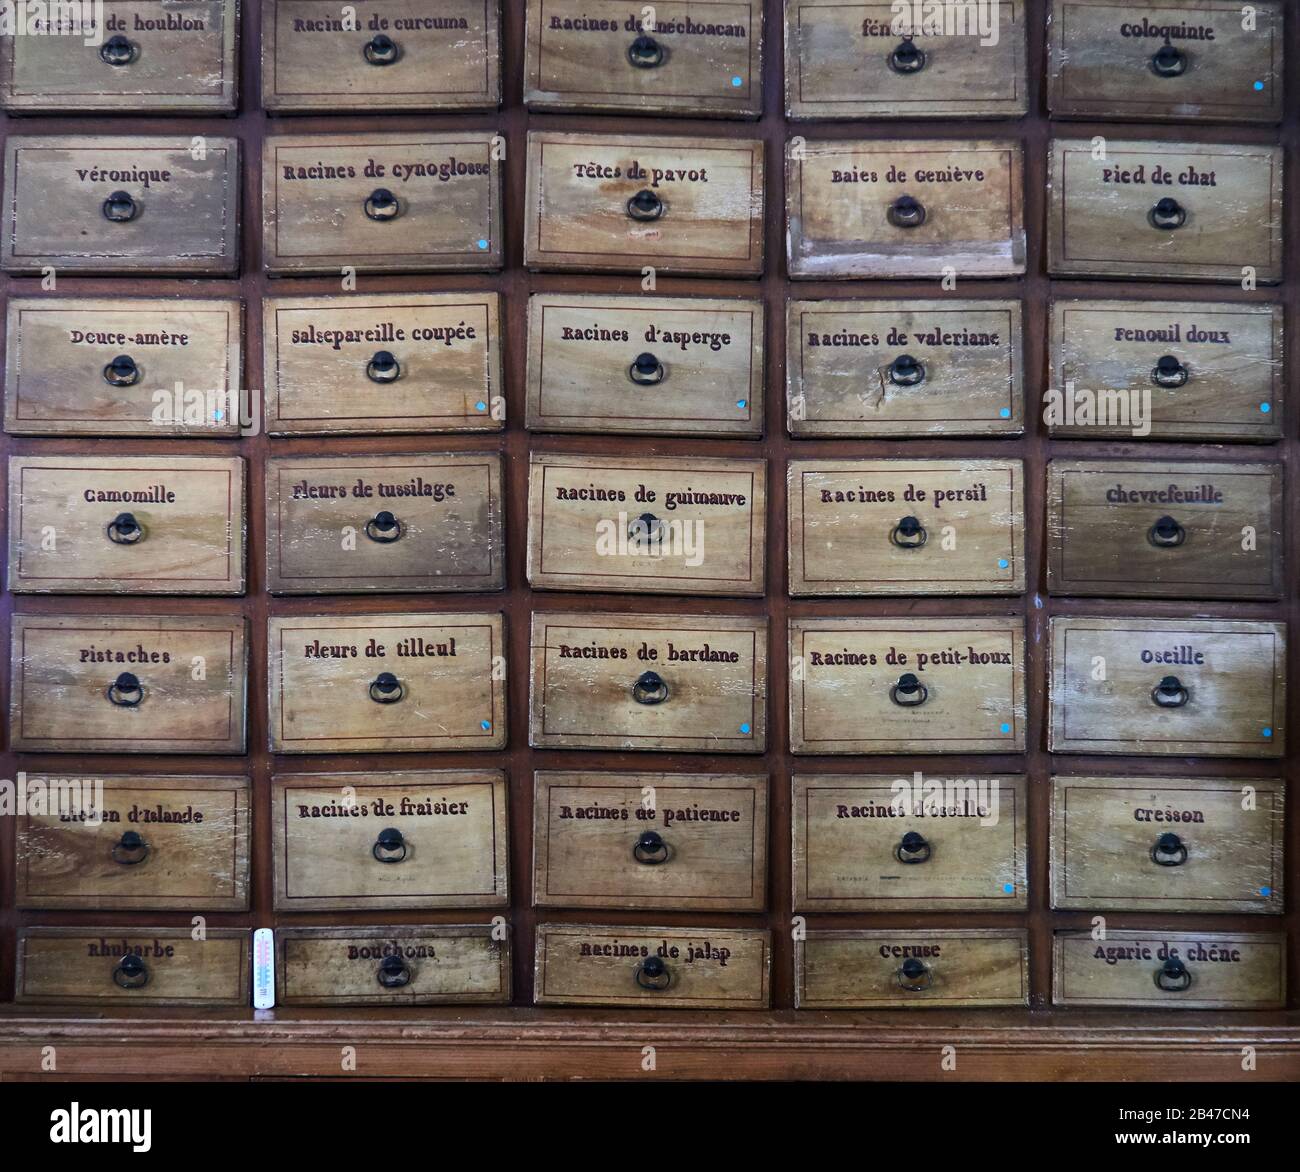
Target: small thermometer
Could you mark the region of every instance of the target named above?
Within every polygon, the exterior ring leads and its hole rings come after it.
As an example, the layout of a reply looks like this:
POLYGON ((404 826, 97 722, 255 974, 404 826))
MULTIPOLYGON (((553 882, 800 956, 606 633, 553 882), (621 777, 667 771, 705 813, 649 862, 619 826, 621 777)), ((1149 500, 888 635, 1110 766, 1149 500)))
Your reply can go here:
POLYGON ((254 930, 253 937, 253 1009, 270 1009, 275 1005, 274 988, 274 952, 273 931, 267 927, 254 930))

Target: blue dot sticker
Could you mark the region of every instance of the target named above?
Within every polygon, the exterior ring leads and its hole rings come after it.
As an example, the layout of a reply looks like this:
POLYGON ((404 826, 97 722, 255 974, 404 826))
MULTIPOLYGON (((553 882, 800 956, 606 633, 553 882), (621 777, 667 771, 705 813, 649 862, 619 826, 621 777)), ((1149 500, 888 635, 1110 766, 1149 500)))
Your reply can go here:
POLYGON ((491 730, 491 721, 487 720, 483 720, 481 723, 481 728, 485 731, 491 730))
POLYGON ((1004 883, 1003 887, 1003 891, 1008 894, 1013 894, 1015 889, 1013 883, 1004 883))
POLYGON ((481 400, 476 402, 475 407, 479 412, 486 410, 486 403, 481 400))
POLYGON ((477 245, 480 250, 487 250, 489 246, 487 239, 480 239, 477 241, 477 245))
POLYGON ((1271 404, 1267 402, 1261 403, 1259 408, 1262 413, 1269 413, 1271 410, 1271 404))
POLYGON ((751 727, 749 723, 742 723, 739 727, 740 732, 743 734, 749 734, 751 730, 751 727))
POLYGON ((1008 560, 1004 558, 1000 558, 997 564, 1000 569, 1007 569, 1009 565, 1008 560))
POLYGON ((736 88, 742 87, 743 82, 742 77, 738 75, 731 78, 731 85, 736 88))
POLYGON ((1009 734, 1011 731, 1011 726, 1008 722, 1003 722, 1000 726, 1001 733, 1005 734, 1009 734))
POLYGON ((1265 738, 1271 738, 1273 734, 1273 731, 1271 727, 1265 727, 1262 731, 1261 735, 1265 738))
POLYGON ((1253 84, 1254 91, 1261 91, 1265 88, 1264 86, 1264 82, 1260 80, 1256 80, 1253 84))
POLYGON ((1010 418, 1011 414, 1011 409, 1008 407, 1002 407, 999 412, 999 416, 1004 419, 1010 418))
POLYGON ((736 404, 738 408, 743 409, 747 407, 747 399, 739 399, 736 404))
POLYGON ((1263 897, 1269 897, 1272 893, 1272 889, 1266 886, 1260 888, 1258 894, 1263 897))

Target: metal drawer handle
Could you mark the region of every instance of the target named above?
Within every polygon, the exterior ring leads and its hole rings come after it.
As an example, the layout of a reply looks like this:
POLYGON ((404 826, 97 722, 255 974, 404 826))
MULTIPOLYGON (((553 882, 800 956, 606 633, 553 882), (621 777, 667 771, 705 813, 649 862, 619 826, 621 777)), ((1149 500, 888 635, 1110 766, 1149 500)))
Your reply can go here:
POLYGON ((103 216, 111 222, 128 222, 134 220, 139 213, 140 207, 132 196, 124 191, 116 191, 103 201, 101 208, 103 216))
POLYGON ((123 832, 119 841, 112 846, 111 857, 114 862, 123 865, 136 865, 143 862, 149 854, 149 846, 138 832, 128 830, 123 832))
POLYGON ((404 686, 393 673, 381 672, 370 684, 368 690, 370 698, 377 703, 388 704, 399 702, 404 698, 405 692, 404 686))
POLYGON ((926 374, 925 365, 911 355, 903 354, 894 358, 886 368, 888 379, 893 385, 907 387, 919 385, 925 380, 926 374))
POLYGON ((412 975, 411 969, 401 957, 395 956, 386 956, 381 961, 377 970, 377 981, 384 988, 398 988, 406 986, 410 982, 412 975))
POLYGON ((919 72, 924 68, 927 62, 926 54, 916 46, 911 36, 905 36, 899 44, 892 51, 887 59, 889 67, 892 71, 902 74, 910 74, 919 72))
POLYGON ((129 355, 119 355, 104 366, 102 376, 107 383, 114 386, 128 386, 135 385, 139 380, 142 373, 136 362, 129 355))
POLYGON ((896 972, 896 979, 899 986, 903 989, 909 991, 922 991, 932 986, 933 976, 929 967, 920 960, 915 958, 906 958, 896 972))
POLYGON ((123 672, 118 675, 114 682, 107 687, 106 694, 111 703, 117 706, 131 708, 138 707, 144 699, 145 691, 144 687, 135 675, 129 672, 123 672))
POLYGON ((125 512, 117 515, 106 526, 105 533, 109 540, 116 544, 131 545, 138 543, 145 538, 146 532, 131 512, 125 512))
POLYGON ((887 218, 890 224, 896 227, 907 229, 921 226, 926 221, 926 211, 923 205, 913 197, 908 195, 901 195, 890 206, 887 212, 887 218))
POLYGON ((900 842, 896 845, 894 853, 897 860, 904 864, 918 864, 925 863, 931 857, 932 849, 927 840, 918 832, 910 831, 905 833, 900 842))
POLYGON ((1169 957, 1164 963, 1154 974, 1154 980, 1157 987, 1162 991, 1181 992, 1189 988, 1192 983, 1192 973, 1186 967, 1182 960, 1176 957, 1169 957))
POLYGON ((663 533, 664 523, 653 514, 648 512, 640 515, 628 526, 628 536, 630 541, 635 542, 649 541, 657 538, 663 533))
POLYGON ((1173 355, 1166 355, 1159 358, 1151 373, 1151 379, 1157 386, 1172 388, 1180 387, 1186 384, 1190 378, 1188 368, 1173 355))
POLYGON ((1152 70, 1156 75, 1163 77, 1176 77, 1182 75, 1188 68, 1189 60, 1186 54, 1167 40, 1153 55, 1150 62, 1152 70))
POLYGON ((659 219, 663 214, 665 209, 662 201, 658 195, 647 189, 642 189, 627 201, 626 208, 630 219, 641 221, 650 221, 659 219))
POLYGON ((147 966, 142 958, 134 955, 127 955, 122 958, 112 971, 112 980, 119 987, 125 989, 139 988, 147 985, 150 978, 147 966))
POLYGON ((1148 211, 1148 220, 1153 227, 1163 230, 1174 230, 1180 228, 1187 222, 1187 211, 1173 197, 1163 197, 1148 211))
POLYGON ((397 43, 387 35, 381 33, 376 35, 363 47, 363 55, 366 61, 372 65, 379 66, 385 66, 396 62, 401 55, 401 50, 397 43))
POLYGON ((890 687, 889 694, 891 701, 897 705, 906 707, 922 705, 928 698, 928 688, 911 673, 905 673, 899 677, 898 682, 890 687))
POLYGON ((634 975, 636 983, 639 987, 649 990, 662 990, 668 988, 671 983, 672 975, 665 962, 657 956, 646 957, 636 968, 634 975))
POLYGON ((658 832, 653 830, 647 830, 640 835, 634 845, 632 852, 636 862, 647 865, 657 865, 667 862, 671 853, 670 849, 658 832))
POLYGON ((656 673, 652 671, 646 671, 639 676, 632 687, 632 697, 636 703, 647 705, 655 705, 665 702, 669 696, 669 689, 667 683, 656 673))
POLYGON ((114 67, 126 66, 134 62, 139 56, 139 46, 121 34, 116 34, 104 41, 99 50, 99 54, 102 60, 107 64, 114 67))
POLYGON ((1151 848, 1150 855, 1153 862, 1160 866, 1169 867, 1182 865, 1188 859, 1188 848, 1178 835, 1171 832, 1167 832, 1160 835, 1151 848))
POLYGON ((384 222, 390 221, 398 216, 401 210, 398 198, 389 190, 385 188, 377 188, 366 198, 363 204, 363 210, 366 216, 373 221, 384 222))
POLYGON ((630 63, 636 68, 647 69, 658 67, 665 59, 665 51, 662 45, 649 35, 639 35, 628 47, 627 56, 630 63))
POLYGON ((408 847, 399 829, 389 827, 380 831, 372 848, 372 856, 376 861, 386 864, 396 864, 402 862, 407 856, 408 847))
POLYGON ((364 530, 366 536, 371 540, 377 543, 391 543, 397 541, 403 534, 405 528, 392 512, 385 510, 379 512, 366 523, 364 530))
POLYGON ((1158 548, 1173 548, 1183 545, 1187 536, 1185 528, 1172 517, 1167 515, 1159 517, 1148 531, 1147 537, 1150 544, 1158 548))
POLYGON ((1166 676, 1152 689, 1151 696, 1153 701, 1157 706, 1165 708, 1175 708, 1185 706, 1190 698, 1190 692, 1180 681, 1177 676, 1166 676))
POLYGON ((919 548, 925 545, 928 539, 928 534, 926 529, 916 517, 908 515, 902 518, 890 531, 890 541, 898 547, 905 549, 912 549, 919 548))
POLYGON ((639 385, 653 385, 661 383, 666 375, 666 369, 660 360, 653 354, 647 352, 638 355, 628 369, 628 374, 631 381, 639 385))
POLYGON ((366 365, 366 375, 372 381, 378 383, 392 383, 401 377, 401 366, 394 354, 388 351, 381 350, 375 353, 366 365))

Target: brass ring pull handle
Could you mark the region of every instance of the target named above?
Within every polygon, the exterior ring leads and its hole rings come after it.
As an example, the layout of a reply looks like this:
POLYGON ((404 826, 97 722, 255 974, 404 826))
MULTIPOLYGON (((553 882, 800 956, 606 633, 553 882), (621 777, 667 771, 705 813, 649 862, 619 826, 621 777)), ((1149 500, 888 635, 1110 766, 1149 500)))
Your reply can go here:
POLYGON ((1149 223, 1154 227, 1161 230, 1174 230, 1180 228, 1187 222, 1187 212, 1178 201, 1170 197, 1163 197, 1148 212, 1149 223))
POLYGON ((1183 545, 1187 536, 1185 528, 1171 516, 1166 515, 1158 518, 1148 531, 1147 538, 1149 543, 1158 548, 1173 548, 1183 545))
POLYGON ((141 207, 130 194, 124 191, 115 191, 104 200, 101 206, 103 216, 111 222, 129 222, 137 218, 141 207))
POLYGON ((1189 60, 1186 54, 1167 40, 1153 55, 1150 62, 1152 70, 1157 76, 1169 78, 1180 76, 1187 71, 1189 60))
POLYGON ((145 530, 131 513, 125 512, 119 514, 106 525, 105 532, 108 539, 115 544, 128 545, 136 544, 143 540, 146 534, 145 530))
POLYGON ((148 984, 150 977, 148 969, 143 959, 134 955, 128 955, 121 958, 119 962, 112 971, 112 981, 119 987, 125 989, 140 988, 148 984))
POLYGON ((636 968, 634 974, 636 984, 643 989, 652 990, 662 990, 668 988, 672 980, 672 975, 667 965, 660 957, 652 956, 644 959, 636 968))
POLYGON ((112 386, 132 386, 139 382, 142 372, 134 359, 127 355, 119 355, 104 366, 102 373, 103 380, 112 386))
POLYGON ((891 543, 902 549, 912 549, 919 548, 925 545, 928 539, 928 534, 926 529, 916 517, 908 515, 902 518, 891 530, 889 535, 891 543))
POLYGON ((906 991, 922 991, 932 986, 933 975, 929 967, 920 960, 915 958, 906 958, 896 972, 896 979, 899 986, 906 991))
POLYGON ((651 221, 659 219, 664 213, 665 207, 660 197, 648 189, 642 189, 629 199, 626 205, 627 213, 632 220, 643 221, 651 221))
POLYGON ((104 41, 99 50, 99 55, 106 64, 115 67, 127 66, 134 62, 139 56, 139 46, 121 34, 116 34, 104 41))
POLYGON ((375 353, 368 362, 366 368, 366 375, 372 381, 380 384, 393 382, 401 377, 401 366, 395 355, 388 351, 382 350, 375 353))
POLYGON ((923 205, 913 197, 908 195, 900 195, 890 206, 887 212, 887 219, 889 223, 896 227, 907 229, 918 227, 925 223, 927 213, 923 205))
POLYGON ((1152 689, 1151 698, 1156 705, 1163 708, 1178 708, 1186 705, 1190 698, 1190 692, 1180 681, 1177 676, 1166 676, 1152 689))
POLYGON ((145 691, 144 687, 133 673, 124 672, 119 674, 106 690, 107 698, 116 706, 130 708, 138 707, 144 699, 145 691))
POLYGON ((887 59, 888 66, 893 71, 900 74, 911 74, 919 72, 924 69, 927 61, 926 54, 916 46, 911 36, 905 36, 899 44, 892 50, 887 59))
POLYGON ((1192 984, 1192 974, 1180 958, 1170 956, 1154 974, 1154 982, 1161 991, 1180 992, 1187 990, 1192 984))
POLYGON ((405 695, 405 687, 393 673, 381 672, 369 685, 368 692, 371 699, 377 703, 389 704, 401 701, 405 695))
POLYGON ((639 385, 655 385, 661 383, 666 376, 666 369, 661 361, 653 354, 647 352, 639 354, 628 368, 628 375, 631 381, 639 385))
POLYGON ((931 845, 919 832, 909 831, 902 838, 895 848, 895 857, 901 864, 922 864, 930 859, 932 851, 931 845))
POLYGON ((629 525, 628 536, 631 541, 638 542, 657 539, 662 533, 665 523, 651 513, 646 512, 640 515, 629 525))
POLYGON ((891 361, 886 369, 889 382, 897 386, 906 387, 919 385, 925 380, 926 372, 924 364, 909 354, 900 354, 891 361))
POLYGON ((898 682, 890 687, 889 694, 891 701, 897 705, 905 707, 920 706, 928 699, 928 688, 918 680, 913 673, 905 673, 899 677, 898 682))
POLYGON ((400 539, 404 531, 404 527, 391 511, 384 510, 379 512, 367 522, 364 528, 365 535, 372 541, 378 543, 393 543, 400 539))
POLYGON ((1167 831, 1159 836, 1151 848, 1150 855, 1153 862, 1157 865, 1165 867, 1179 866, 1186 862, 1188 855, 1188 848, 1178 835, 1167 831))
POLYGON ((647 865, 657 865, 667 862, 671 854, 670 849, 659 833, 653 830, 646 830, 640 834, 632 849, 633 857, 639 863, 647 865))
POLYGON ((1190 376, 1187 367, 1175 357, 1171 355, 1166 355, 1159 358, 1151 373, 1151 381, 1158 386, 1169 388, 1175 388, 1183 386, 1188 382, 1190 376))
POLYGON ((652 671, 646 671, 640 675, 634 683, 632 689, 632 697, 636 703, 647 705, 655 705, 665 702, 669 697, 669 689, 667 683, 656 673, 652 671))
POLYGON ((408 847, 399 829, 389 827, 381 830, 372 846, 372 856, 376 861, 386 864, 396 864, 402 862, 407 857, 408 847))
POLYGON ((371 221, 384 222, 393 220, 400 214, 401 206, 397 197, 389 190, 385 188, 377 188, 366 198, 363 204, 363 212, 371 221))
POLYGON ((363 47, 363 56, 368 63, 375 66, 386 66, 395 63, 401 55, 400 47, 393 39, 381 33, 376 35, 363 47))
POLYGON ((118 841, 111 849, 111 857, 114 862, 121 865, 136 865, 143 862, 149 854, 149 846, 139 833, 132 830, 126 830, 118 841))
POLYGON ((631 65, 637 68, 646 69, 656 68, 664 62, 666 54, 662 44, 649 35, 640 35, 633 40, 627 49, 627 57, 631 65))
POLYGON ((401 957, 395 956, 386 956, 381 960, 376 973, 378 983, 386 989, 400 988, 408 985, 412 977, 411 969, 401 957))

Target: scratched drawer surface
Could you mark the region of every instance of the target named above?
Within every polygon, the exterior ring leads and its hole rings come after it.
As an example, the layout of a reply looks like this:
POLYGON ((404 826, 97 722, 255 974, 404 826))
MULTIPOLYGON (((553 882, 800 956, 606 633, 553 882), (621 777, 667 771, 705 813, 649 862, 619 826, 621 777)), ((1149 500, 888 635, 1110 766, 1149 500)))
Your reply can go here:
POLYGON ((1282 276, 1282 148, 1243 143, 1208 144, 1107 139, 1105 158, 1098 158, 1092 139, 1052 139, 1048 169, 1048 270, 1052 275, 1119 277, 1157 280, 1241 282, 1248 275, 1261 284, 1276 284, 1282 276))
POLYGON ((954 929, 906 928, 896 931, 873 929, 857 931, 808 930, 804 939, 795 941, 795 1007, 810 1009, 1024 1006, 1028 1004, 1028 938, 1026 932, 1003 929, 954 929))
POLYGON ((1024 523, 1024 468, 1022 460, 843 460, 791 460, 788 465, 789 590, 792 595, 963 594, 1022 593, 1025 588, 1024 523))
POLYGON ((1146 0, 1118 4, 1113 0, 1054 0, 1048 27, 1047 102, 1053 117, 1183 122, 1196 121, 1278 123, 1283 115, 1284 4, 1266 1, 1245 8, 1234 0, 1199 0, 1194 6, 1146 0))
POLYGON ((222 276, 238 271, 239 188, 239 141, 233 138, 203 137, 196 147, 193 137, 49 136, 8 138, 5 149, 4 231, 0 246, 0 269, 15 274, 39 274, 49 267, 63 273, 222 276))
POLYGON ((447 750, 496 750, 506 745, 505 651, 501 613, 394 614, 269 618, 268 629, 270 749, 280 753, 359 752, 431 752, 447 750))
POLYGON ((246 620, 236 616, 128 614, 14 615, 12 629, 10 712, 10 746, 19 751, 228 754, 245 752, 246 686, 246 620))
POLYGON ((790 620, 790 693, 791 751, 797 754, 873 754, 959 752, 1023 752, 1026 738, 1024 627, 1021 617, 864 619, 848 618, 800 618, 790 620))
POLYGON ((764 544, 766 501, 766 463, 762 460, 690 457, 606 457, 533 452, 530 459, 528 579, 535 589, 762 595, 764 580, 764 544))
POLYGON ((507 903, 506 776, 498 770, 446 771, 275 775, 272 780, 272 827, 275 905, 280 911, 441 907, 497 907, 507 903))
POLYGON ((500 431, 504 426, 504 393, 501 370, 500 297, 491 291, 470 293, 268 298, 264 303, 264 367, 267 431, 273 435, 409 433, 456 431, 500 431))
POLYGON ((1057 932, 1054 937, 1053 978, 1053 1004, 1072 1007, 1090 1006, 1189 1009, 1281 1009, 1285 1003, 1285 936, 1260 933, 1108 930, 1104 941, 1095 940, 1091 932, 1057 932))
POLYGON ((712 1009, 766 1009, 770 1004, 771 935, 767 930, 723 928, 692 929, 570 924, 539 924, 536 929, 534 1003, 541 1005, 594 1005, 712 1009))
POLYGON ((871 140, 799 140, 787 145, 787 254, 789 274, 793 279, 878 278, 937 279, 950 270, 965 277, 1013 276, 1025 272, 1022 146, 1015 140, 918 140, 902 145, 871 140))
POLYGON ((1052 618, 1051 634, 1049 750, 1058 752, 1271 758, 1285 752, 1286 627, 1284 623, 1190 619, 1052 618))
POLYGON ((1283 913, 1284 787, 1280 779, 1160 778, 1060 775, 1052 778, 1051 840, 1051 906, 1068 909, 1283 913))
POLYGON ((1280 597, 1284 588, 1282 566, 1282 464, 1052 460, 1048 466, 1047 566, 1049 591, 1060 594, 1267 599, 1280 597))
POLYGON ((532 109, 757 118, 762 112, 763 4, 758 0, 695 0, 655 4, 652 16, 614 0, 528 0, 523 102, 532 109))
POLYGON ((786 45, 786 112, 791 119, 960 118, 1014 118, 1026 114, 1028 94, 1025 55, 1025 4, 1016 0, 968 9, 950 29, 917 6, 882 3, 838 3, 834 0, 793 0, 785 5, 786 45), (921 15, 919 23, 912 19, 913 10, 921 15))
POLYGON ((272 458, 266 461, 266 513, 267 589, 272 593, 438 592, 497 590, 504 585, 502 478, 501 457, 497 453, 399 455, 272 458))
POLYGON ((250 784, 247 776, 59 776, 26 774, 27 791, 67 797, 18 814, 16 824, 17 905, 24 908, 157 909, 245 911, 249 905, 250 784))
MULTIPOLYGON (((232 113, 236 107, 238 5, 217 0, 104 0, 97 6, 104 28, 85 28, 71 35, 4 36, 0 43, 0 104, 12 113, 185 114, 232 113)), ((86 10, 73 8, 73 18, 86 10)), ((86 22, 95 17, 86 11, 86 22)))
POLYGON ((786 390, 788 431, 797 438, 831 437, 1017 435, 1024 431, 1022 313, 1019 301, 864 301, 830 300, 787 302, 786 390))
POLYGON ((566 269, 638 273, 647 265, 662 273, 754 277, 763 272, 764 220, 764 149, 761 140, 569 134, 536 130, 528 135, 524 262, 529 269, 566 269))
POLYGON ((360 273, 492 270, 502 267, 499 151, 494 133, 476 130, 454 133, 292 135, 267 137, 263 145, 263 263, 268 274, 337 274, 345 267, 360 273))
POLYGON ((344 20, 345 10, 331 0, 262 0, 262 106, 275 113, 359 111, 375 113, 494 109, 500 102, 500 0, 442 0, 436 6, 417 0, 356 0, 350 7, 352 22, 344 20))
POLYGON ((794 910, 805 912, 980 910, 1023 910, 1026 906, 1027 797, 1025 776, 948 777, 916 773, 910 779, 888 774, 794 774, 792 819, 794 910))
POLYGON ((246 1006, 249 1000, 249 930, 207 927, 203 939, 194 940, 192 928, 132 927, 29 927, 19 930, 17 950, 16 1000, 20 1002, 96 1004, 102 1006, 246 1006))
POLYGON ((527 427, 537 431, 760 437, 763 429, 764 379, 763 305, 761 301, 538 293, 529 299, 527 427))
POLYGON ((19 593, 238 594, 244 593, 244 462, 242 458, 167 456, 124 457, 12 456, 9 462, 9 589, 19 593))
POLYGON ((533 614, 531 647, 530 742, 533 747, 702 752, 762 753, 766 746, 767 619, 697 614, 654 615, 545 612, 533 614))
POLYGON ((539 771, 535 774, 533 850, 533 905, 543 907, 761 911, 766 903, 767 817, 767 774, 688 774, 539 771))
POLYGON ((1240 303, 1099 301, 1068 300, 1054 302, 1051 309, 1051 389, 1046 420, 1051 434, 1061 437, 1184 440, 1269 441, 1281 438, 1284 389, 1283 364, 1283 318, 1281 306, 1240 303))

